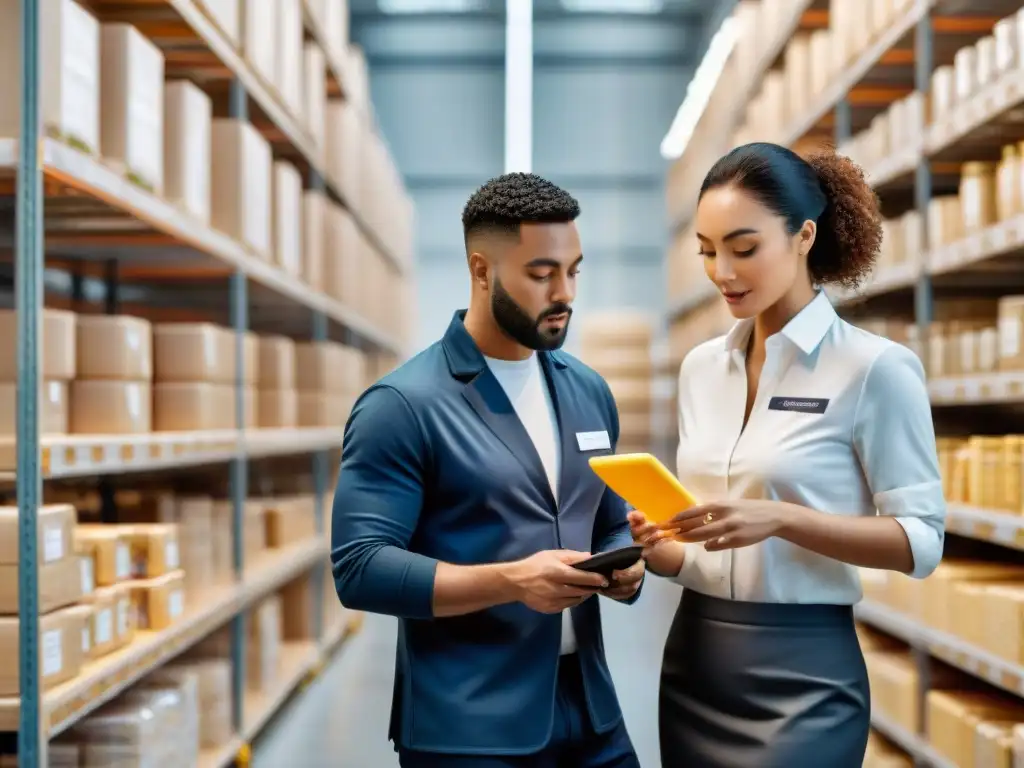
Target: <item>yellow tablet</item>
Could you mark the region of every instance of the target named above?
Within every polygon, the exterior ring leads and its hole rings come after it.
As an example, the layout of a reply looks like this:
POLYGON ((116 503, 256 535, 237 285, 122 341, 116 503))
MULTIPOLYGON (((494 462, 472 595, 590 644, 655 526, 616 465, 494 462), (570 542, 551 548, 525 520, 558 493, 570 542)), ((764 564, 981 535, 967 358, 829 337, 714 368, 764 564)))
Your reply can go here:
POLYGON ((656 457, 648 453, 635 453, 594 457, 589 460, 590 467, 607 485, 636 509, 644 513, 648 520, 654 523, 667 522, 675 515, 698 504, 697 500, 656 457))

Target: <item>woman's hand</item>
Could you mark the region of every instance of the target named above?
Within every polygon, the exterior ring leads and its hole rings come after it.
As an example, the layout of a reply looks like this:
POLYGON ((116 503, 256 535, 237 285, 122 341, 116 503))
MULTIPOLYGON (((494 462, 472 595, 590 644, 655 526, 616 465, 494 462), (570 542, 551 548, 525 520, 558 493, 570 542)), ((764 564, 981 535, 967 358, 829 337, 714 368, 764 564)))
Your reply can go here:
POLYGON ((664 534, 686 542, 704 542, 705 550, 714 551, 751 546, 779 534, 786 522, 788 505, 783 502, 751 499, 739 499, 699 505, 686 510, 668 521, 655 527, 664 534))
POLYGON ((682 543, 674 541, 672 531, 663 531, 656 525, 648 521, 641 511, 633 510, 628 515, 631 533, 635 543, 644 546, 644 557, 647 562, 648 569, 658 575, 673 577, 681 570, 684 554, 682 543))

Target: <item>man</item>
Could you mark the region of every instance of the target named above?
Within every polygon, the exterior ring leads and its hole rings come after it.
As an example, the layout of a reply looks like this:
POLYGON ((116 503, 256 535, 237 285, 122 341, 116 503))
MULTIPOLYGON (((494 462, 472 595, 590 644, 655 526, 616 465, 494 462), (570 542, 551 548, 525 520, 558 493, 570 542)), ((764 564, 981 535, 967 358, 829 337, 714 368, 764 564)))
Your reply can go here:
POLYGON ((390 734, 404 768, 638 768, 604 656, 597 593, 628 603, 638 598, 644 562, 606 579, 571 567, 595 553, 632 544, 625 505, 588 467, 588 457, 613 452, 619 430, 617 410, 608 386, 598 374, 559 350, 567 333, 582 255, 576 224, 579 204, 563 190, 533 174, 508 174, 488 182, 471 197, 462 214, 472 291, 468 310, 457 312, 440 340, 371 387, 356 403, 346 428, 341 470, 333 507, 332 560, 338 596, 347 607, 400 617, 390 734))

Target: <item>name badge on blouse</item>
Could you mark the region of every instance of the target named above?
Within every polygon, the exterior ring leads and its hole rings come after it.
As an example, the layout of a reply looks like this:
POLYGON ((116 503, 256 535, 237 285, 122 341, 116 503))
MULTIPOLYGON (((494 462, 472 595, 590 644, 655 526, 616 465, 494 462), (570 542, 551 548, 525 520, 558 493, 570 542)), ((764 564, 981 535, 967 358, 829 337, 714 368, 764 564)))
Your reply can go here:
POLYGON ((795 412, 811 414, 824 414, 830 399, 806 398, 772 397, 769 403, 769 410, 795 412))
POLYGON ((576 435, 580 452, 587 452, 599 450, 607 450, 611 448, 609 435, 607 431, 601 430, 602 431, 582 432, 577 432, 576 435))

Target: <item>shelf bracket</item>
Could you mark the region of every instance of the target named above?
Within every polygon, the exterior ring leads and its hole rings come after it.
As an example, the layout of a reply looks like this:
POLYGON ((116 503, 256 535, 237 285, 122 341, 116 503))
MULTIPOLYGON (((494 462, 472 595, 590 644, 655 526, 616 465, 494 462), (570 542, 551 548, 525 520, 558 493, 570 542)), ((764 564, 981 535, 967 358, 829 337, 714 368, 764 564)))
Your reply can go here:
POLYGON ((229 89, 228 113, 230 118, 245 122, 249 121, 248 98, 247 93, 243 84, 237 78, 230 81, 229 89))
MULTIPOLYGON (((917 24, 915 31, 915 87, 918 92, 925 95, 929 92, 933 60, 933 29, 930 16, 926 14, 917 24)), ((923 263, 915 284, 914 295, 915 320, 918 333, 918 342, 923 350, 928 349, 928 333, 933 317, 933 293, 931 279, 923 263)), ((920 235, 923 252, 927 253, 929 248, 928 236, 927 215, 932 193, 932 180, 930 163, 928 157, 922 157, 915 170, 914 185, 914 196, 915 208, 919 213, 920 225, 920 235)))
MULTIPOLYGON (((244 545, 245 505, 249 486, 247 457, 245 451, 245 338, 248 328, 248 287, 246 274, 239 269, 232 275, 230 283, 230 311, 235 340, 236 375, 235 380, 235 418, 240 437, 240 444, 230 467, 230 485, 232 505, 233 551, 234 568, 236 579, 241 580, 244 572, 244 545)), ((246 612, 243 608, 236 614, 231 623, 232 684, 233 694, 233 722, 236 732, 241 732, 244 721, 244 696, 246 688, 246 655, 247 627, 246 612)))
POLYGON ((836 105, 834 113, 834 142, 836 147, 840 147, 852 138, 852 110, 849 98, 843 98, 836 105))

